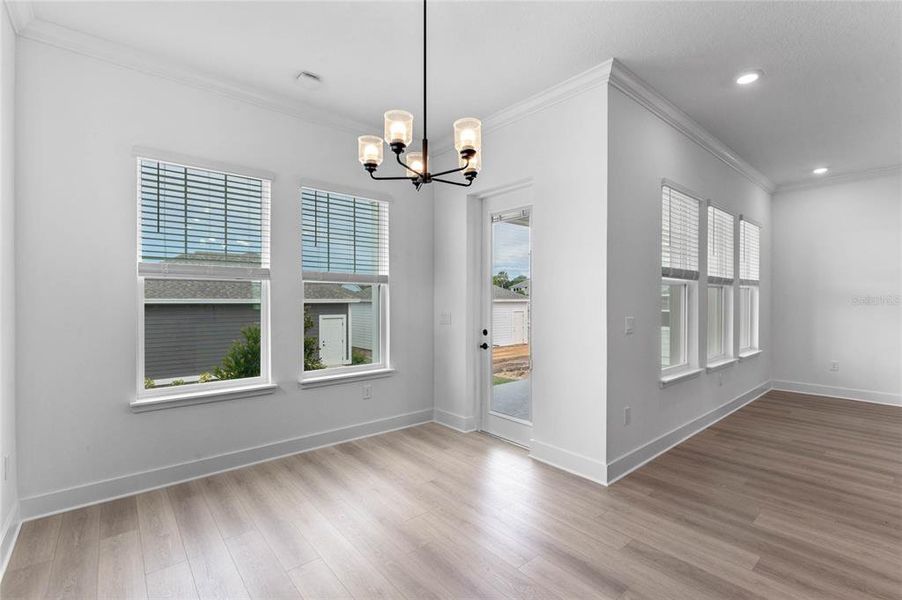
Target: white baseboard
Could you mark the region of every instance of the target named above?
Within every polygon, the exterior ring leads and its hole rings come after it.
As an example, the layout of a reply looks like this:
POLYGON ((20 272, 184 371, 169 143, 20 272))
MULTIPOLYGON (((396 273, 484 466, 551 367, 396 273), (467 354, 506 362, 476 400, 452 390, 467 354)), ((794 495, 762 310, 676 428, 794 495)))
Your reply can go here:
POLYGON ((20 506, 17 501, 9 512, 0 530, 0 580, 1 582, 11 558, 12 552, 21 527, 20 510, 20 506))
POLYGON ((535 460, 603 485, 607 485, 606 467, 604 463, 590 457, 561 448, 551 444, 532 439, 530 443, 530 451, 529 456, 535 460))
POLYGON ((476 419, 472 416, 468 417, 436 408, 434 411, 434 421, 440 424, 463 433, 468 433, 476 431, 476 419))
POLYGON ((607 485, 612 484, 670 449, 722 419, 733 412, 757 399, 769 391, 772 387, 768 381, 709 412, 615 459, 607 464, 607 485))
POLYGON ((108 479, 20 499, 21 520, 28 520, 84 506, 223 472, 284 456, 295 454, 429 422, 433 420, 433 408, 421 410, 307 435, 237 451, 128 475, 108 479))
POLYGON ((774 390, 794 392, 803 394, 829 397, 889 405, 902 406, 902 394, 898 394, 869 390, 864 390, 791 381, 776 380, 772 382, 774 390))

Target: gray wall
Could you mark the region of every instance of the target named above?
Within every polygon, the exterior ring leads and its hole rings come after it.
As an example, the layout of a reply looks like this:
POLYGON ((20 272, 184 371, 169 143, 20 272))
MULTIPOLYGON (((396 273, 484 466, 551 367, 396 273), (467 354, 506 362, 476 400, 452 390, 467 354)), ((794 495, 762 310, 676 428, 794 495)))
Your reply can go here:
POLYGON ((215 93, 29 40, 19 39, 17 91, 17 255, 28 258, 28 268, 16 272, 17 293, 29 301, 17 309, 17 380, 30 382, 19 387, 18 414, 19 489, 24 511, 61 509, 182 479, 206 468, 205 457, 219 457, 216 468, 251 448, 256 461, 284 449, 284 440, 305 440, 324 431, 335 437, 361 435, 360 428, 392 428, 432 411, 432 201, 409 186, 377 184, 352 160, 357 134, 304 121, 215 93), (135 163, 132 151, 136 145, 274 173, 272 192, 271 348, 273 382, 279 385, 273 394, 135 414, 127 406, 135 399, 137 334, 135 163), (299 197, 298 182, 315 177, 323 187, 351 190, 361 196, 391 200, 391 302, 394 375, 371 381, 373 398, 363 400, 359 382, 305 389, 297 382, 302 361, 299 197))
POLYGON ((145 308, 145 376, 155 379, 196 376, 203 372, 212 372, 214 367, 218 366, 234 341, 242 339, 241 330, 245 326, 260 323, 259 304, 147 304, 145 308))

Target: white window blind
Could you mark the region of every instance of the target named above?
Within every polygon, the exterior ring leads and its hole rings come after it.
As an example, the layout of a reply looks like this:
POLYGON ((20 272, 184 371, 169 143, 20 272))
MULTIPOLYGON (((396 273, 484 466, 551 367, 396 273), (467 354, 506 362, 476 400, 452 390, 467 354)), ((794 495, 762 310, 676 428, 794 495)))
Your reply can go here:
POLYGON ((734 256, 734 220, 732 215, 716 207, 708 205, 708 259, 707 270, 709 283, 716 284, 724 284, 728 285, 732 283, 734 274, 733 262, 734 256))
POLYGON ((740 221, 740 238, 739 242, 740 250, 740 279, 742 283, 758 283, 759 279, 760 245, 760 227, 744 219, 740 221))
POLYGON ((664 185, 662 189, 662 276, 685 279, 699 279, 698 252, 699 201, 668 186, 664 185))
POLYGON ((384 283, 388 281, 389 256, 388 203, 304 187, 302 191, 302 267, 304 280, 347 281, 362 283, 384 283))
POLYGON ((140 158, 138 162, 140 193, 140 225, 139 272, 143 275, 164 274, 194 276, 224 276, 230 278, 257 279, 268 278, 270 257, 269 231, 270 197, 270 182, 251 177, 140 158))

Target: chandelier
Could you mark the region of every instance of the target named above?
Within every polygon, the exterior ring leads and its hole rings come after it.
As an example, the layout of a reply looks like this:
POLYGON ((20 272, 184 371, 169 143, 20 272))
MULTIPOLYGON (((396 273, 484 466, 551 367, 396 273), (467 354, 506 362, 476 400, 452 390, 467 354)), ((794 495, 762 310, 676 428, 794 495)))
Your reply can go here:
POLYGON ((430 163, 427 133, 427 39, 426 0, 423 0, 423 134, 421 152, 407 152, 406 161, 401 158, 413 140, 413 114, 403 110, 390 110, 384 113, 384 141, 395 155, 398 163, 405 169, 406 175, 382 177, 374 174, 383 160, 383 139, 375 135, 366 135, 358 137, 358 159, 373 180, 409 180, 418 190, 425 184, 440 182, 465 187, 471 186, 481 167, 481 120, 474 118, 461 118, 453 123, 454 142, 459 159, 458 168, 434 173, 429 172, 430 163), (441 178, 460 172, 467 183, 441 178))

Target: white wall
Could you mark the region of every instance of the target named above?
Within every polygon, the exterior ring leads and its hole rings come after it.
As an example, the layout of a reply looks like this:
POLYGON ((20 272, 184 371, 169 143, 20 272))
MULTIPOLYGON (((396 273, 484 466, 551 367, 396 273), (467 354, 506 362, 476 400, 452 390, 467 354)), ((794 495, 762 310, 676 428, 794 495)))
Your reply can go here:
MULTIPOLYGON (((164 483, 167 477, 192 474, 191 468, 157 469, 343 427, 415 412, 415 416, 386 421, 381 425, 345 431, 354 434, 432 417, 432 204, 428 195, 417 195, 409 185, 372 183, 356 162, 355 135, 322 127, 220 96, 31 41, 20 42, 17 245, 19 440, 20 487, 24 513, 37 512, 113 490, 125 493, 145 482, 164 483), (272 371, 279 388, 275 395, 135 414, 127 406, 135 395, 136 309, 136 228, 135 171, 132 149, 136 144, 276 173, 272 189, 272 371), (299 180, 303 177, 395 197, 391 210, 391 270, 392 360, 398 371, 394 376, 373 381, 373 399, 362 400, 361 383, 300 390, 297 379, 301 355, 301 322, 299 180), (78 486, 113 478, 85 491, 78 486), (74 486, 77 490, 47 497, 49 493, 74 486), (147 470, 151 474, 116 479, 147 470)), ((266 449, 252 451, 242 456, 265 459, 266 449)), ((346 434, 341 432, 316 439, 321 443, 346 434)))
MULTIPOLYGON (((608 164, 607 329, 609 333, 607 352, 607 455, 611 478, 646 457, 646 452, 665 449, 651 443, 769 381, 770 363, 774 350, 771 333, 771 200, 770 195, 634 100, 612 87, 608 99, 608 164), (764 354, 720 371, 677 383, 662 389, 659 385, 660 351, 658 332, 660 324, 660 257, 658 249, 661 221, 661 186, 663 178, 679 183, 737 215, 742 214, 763 225, 761 243, 760 343, 764 354), (623 333, 626 316, 635 317, 635 331, 631 336, 623 333), (631 407, 631 424, 624 425, 624 408, 631 407)), ((705 340, 705 319, 700 319, 699 340, 705 340)), ((704 316, 704 301, 699 304, 699 314, 704 316)))
MULTIPOLYGON (((479 407, 476 395, 476 349, 483 324, 478 321, 479 254, 481 227, 481 201, 467 194, 480 194, 532 177, 532 187, 524 193, 532 197, 532 277, 530 294, 533 353, 533 455, 573 469, 576 463, 602 469, 604 460, 605 278, 605 87, 601 84, 484 135, 485 168, 471 189, 436 185, 435 228, 435 397, 437 418, 447 417, 458 425, 474 426, 479 407), (451 316, 451 324, 442 324, 442 314, 451 316)), ((446 165, 449 155, 440 158, 446 165)))
POLYGON ((2 457, 8 456, 8 472, 6 480, 0 480, 0 563, 8 549, 5 545, 12 540, 4 538, 11 520, 15 518, 16 503, 18 498, 16 461, 15 342, 15 224, 14 180, 15 122, 14 116, 15 96, 15 84, 16 38, 8 17, 5 6, 0 6, 0 478, 2 478, 2 457))
POLYGON ((778 387, 810 392, 902 404, 902 230, 902 173, 870 179, 779 193, 774 197, 774 254, 781 258, 774 264, 774 325, 777 331, 773 374, 778 387), (829 371, 832 361, 839 362, 839 371, 829 371))

